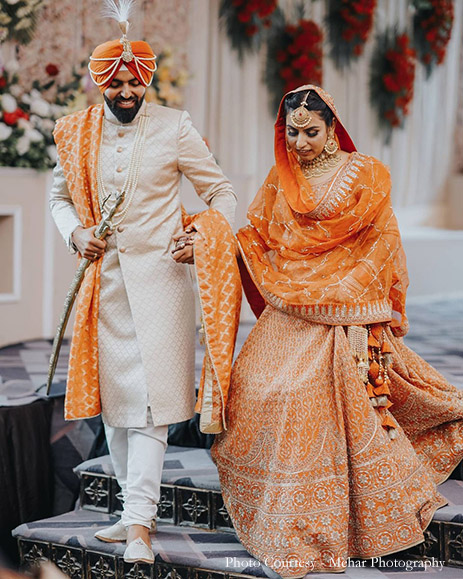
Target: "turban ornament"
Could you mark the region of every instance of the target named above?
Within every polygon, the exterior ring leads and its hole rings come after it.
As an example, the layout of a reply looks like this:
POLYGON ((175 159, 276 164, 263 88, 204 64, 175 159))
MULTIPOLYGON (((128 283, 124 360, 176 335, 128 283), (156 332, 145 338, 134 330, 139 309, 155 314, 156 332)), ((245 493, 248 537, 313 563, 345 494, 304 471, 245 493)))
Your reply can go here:
POLYGON ((107 42, 96 47, 91 56, 88 67, 93 81, 99 88, 102 93, 109 87, 113 79, 121 69, 128 70, 146 87, 150 85, 157 67, 155 62, 156 58, 149 44, 143 41, 129 41, 127 37, 129 26, 128 18, 133 4, 133 0, 119 0, 118 5, 115 0, 104 0, 106 7, 103 15, 116 19, 123 35, 120 39, 107 42))

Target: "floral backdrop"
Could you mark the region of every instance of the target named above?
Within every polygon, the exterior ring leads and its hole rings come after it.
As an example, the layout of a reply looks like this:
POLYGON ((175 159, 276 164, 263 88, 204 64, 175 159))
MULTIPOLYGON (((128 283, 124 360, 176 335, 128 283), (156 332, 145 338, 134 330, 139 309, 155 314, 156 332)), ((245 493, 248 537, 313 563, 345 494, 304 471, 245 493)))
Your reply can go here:
MULTIPOLYGON (((116 21, 100 16, 102 0, 0 0, 0 165, 44 169, 52 168, 56 161, 56 151, 52 135, 55 119, 101 99, 99 91, 91 81, 87 68, 88 58, 96 45, 118 37, 119 31, 116 21)), ((174 107, 182 107, 183 89, 188 79, 187 54, 189 1, 173 0, 169 3, 138 0, 131 22, 129 38, 146 40, 152 45, 157 57, 158 68, 151 87, 147 91, 147 100, 174 107)))

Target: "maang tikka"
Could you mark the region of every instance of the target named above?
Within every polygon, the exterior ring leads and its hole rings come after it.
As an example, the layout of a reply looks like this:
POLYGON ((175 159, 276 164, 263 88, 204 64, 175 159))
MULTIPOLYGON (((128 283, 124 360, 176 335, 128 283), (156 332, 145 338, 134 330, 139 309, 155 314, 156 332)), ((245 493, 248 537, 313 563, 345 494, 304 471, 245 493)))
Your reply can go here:
POLYGON ((309 110, 306 108, 307 102, 306 102, 310 92, 310 89, 305 96, 299 107, 292 111, 290 116, 293 126, 298 129, 303 129, 309 126, 312 120, 312 117, 309 110))

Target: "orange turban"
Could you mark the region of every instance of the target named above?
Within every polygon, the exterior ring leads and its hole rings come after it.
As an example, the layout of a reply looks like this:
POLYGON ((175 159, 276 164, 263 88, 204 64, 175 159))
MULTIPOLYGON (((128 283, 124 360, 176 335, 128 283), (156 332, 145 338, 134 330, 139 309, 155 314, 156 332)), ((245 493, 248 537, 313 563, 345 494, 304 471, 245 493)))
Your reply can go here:
POLYGON ((143 41, 128 41, 125 36, 119 40, 108 41, 96 47, 90 58, 89 69, 93 80, 98 87, 101 93, 105 92, 120 69, 123 65, 145 86, 150 86, 154 72, 156 69, 155 56, 153 51, 149 44, 143 41))

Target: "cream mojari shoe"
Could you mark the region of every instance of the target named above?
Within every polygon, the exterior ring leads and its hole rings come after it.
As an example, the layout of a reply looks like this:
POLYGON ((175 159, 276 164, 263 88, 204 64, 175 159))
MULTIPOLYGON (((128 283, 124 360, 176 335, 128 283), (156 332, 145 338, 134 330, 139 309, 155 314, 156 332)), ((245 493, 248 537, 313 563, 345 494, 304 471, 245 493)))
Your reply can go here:
MULTIPOLYGON (((113 525, 107 528, 102 529, 98 531, 94 534, 94 537, 104 542, 112 543, 113 542, 123 542, 127 540, 127 529, 120 520, 113 525)), ((150 533, 155 533, 157 529, 156 521, 154 519, 151 524, 150 533)))
POLYGON ((122 542, 126 541, 127 537, 127 530, 120 520, 108 528, 104 528, 98 531, 94 535, 94 537, 104 542, 112 543, 113 542, 122 542))
POLYGON ((125 562, 132 563, 138 562, 153 563, 154 561, 154 554, 151 548, 139 537, 129 543, 124 553, 123 557, 125 562))

